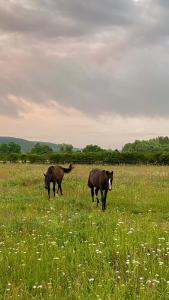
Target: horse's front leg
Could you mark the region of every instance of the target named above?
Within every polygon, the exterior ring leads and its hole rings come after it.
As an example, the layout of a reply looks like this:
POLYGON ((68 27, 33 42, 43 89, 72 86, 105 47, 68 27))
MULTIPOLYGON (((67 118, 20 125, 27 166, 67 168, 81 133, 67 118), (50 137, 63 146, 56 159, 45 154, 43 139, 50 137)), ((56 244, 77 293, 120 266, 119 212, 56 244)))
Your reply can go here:
POLYGON ((94 186, 93 188, 92 186, 91 191, 92 202, 94 202, 94 186))
POLYGON ((99 188, 95 188, 95 192, 97 203, 97 207, 99 203, 98 194, 99 188))
POLYGON ((107 192, 109 191, 105 190, 104 197, 104 202, 103 200, 104 204, 104 211, 106 208, 106 204, 107 192))
POLYGON ((106 208, 106 202, 107 190, 105 190, 101 189, 101 193, 102 207, 103 212, 106 208))
POLYGON ((50 185, 49 183, 48 192, 48 197, 50 200, 50 185))
POLYGON ((56 182, 53 182, 53 192, 55 198, 56 186, 56 182))
POLYGON ((104 210, 103 197, 103 191, 104 190, 100 189, 101 195, 102 206, 102 210, 104 210))

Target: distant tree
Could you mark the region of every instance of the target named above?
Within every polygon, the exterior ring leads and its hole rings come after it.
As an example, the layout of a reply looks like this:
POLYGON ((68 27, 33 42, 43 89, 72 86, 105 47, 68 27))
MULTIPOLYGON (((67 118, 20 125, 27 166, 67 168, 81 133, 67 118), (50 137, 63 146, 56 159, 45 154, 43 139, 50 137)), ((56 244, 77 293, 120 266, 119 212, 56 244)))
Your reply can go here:
POLYGON ((32 153, 28 153, 27 156, 27 161, 31 163, 45 163, 47 160, 49 154, 45 154, 41 155, 43 154, 40 155, 32 153))
POLYGON ((7 157, 7 160, 11 162, 12 163, 16 163, 17 162, 19 158, 18 153, 9 153, 7 157))
POLYGON ((73 145, 69 144, 63 144, 65 143, 59 145, 59 152, 64 153, 71 153, 73 150, 73 145))
POLYGON ((11 141, 8 145, 8 153, 21 153, 21 146, 16 143, 12 142, 11 141))
POLYGON ((47 144, 44 144, 36 143, 31 150, 31 153, 34 154, 40 155, 52 153, 53 151, 52 147, 51 149, 47 144))
POLYGON ((169 151, 169 138, 167 137, 157 137, 157 138, 146 140, 136 140, 135 142, 131 143, 125 144, 122 150, 122 152, 154 152, 169 151))
POLYGON ((3 154, 7 154, 8 152, 8 145, 4 143, 5 144, 0 144, 0 153, 3 154))
POLYGON ((20 156, 20 161, 21 159, 22 163, 26 163, 27 159, 27 155, 24 153, 23 152, 20 156))
POLYGON ((13 153, 21 153, 21 146, 13 142, 12 142, 8 144, 1 144, 0 147, 0 153, 6 154, 13 153))
POLYGON ((103 150, 100 146, 91 144, 90 145, 86 145, 86 146, 87 147, 83 148, 83 152, 98 152, 103 150))

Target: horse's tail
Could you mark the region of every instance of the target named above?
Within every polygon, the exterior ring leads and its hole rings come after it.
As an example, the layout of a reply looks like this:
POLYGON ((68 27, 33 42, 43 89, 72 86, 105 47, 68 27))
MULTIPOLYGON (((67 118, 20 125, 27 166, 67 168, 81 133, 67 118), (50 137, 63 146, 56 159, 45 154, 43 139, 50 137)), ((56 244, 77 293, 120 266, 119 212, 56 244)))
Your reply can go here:
POLYGON ((73 165, 71 163, 68 168, 64 168, 63 166, 64 173, 70 173, 72 171, 73 167, 73 165))

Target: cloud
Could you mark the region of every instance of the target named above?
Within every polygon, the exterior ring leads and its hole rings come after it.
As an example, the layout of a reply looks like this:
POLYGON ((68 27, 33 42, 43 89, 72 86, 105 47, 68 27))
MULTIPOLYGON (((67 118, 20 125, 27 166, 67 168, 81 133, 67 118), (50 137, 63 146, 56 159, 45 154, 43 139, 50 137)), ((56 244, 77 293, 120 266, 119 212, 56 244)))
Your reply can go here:
POLYGON ((105 114, 120 115, 124 117, 131 116, 145 116, 152 117, 156 116, 169 117, 169 97, 168 78, 169 74, 168 41, 168 11, 166 7, 168 2, 163 0, 136 1, 128 0, 106 1, 96 0, 89 1, 75 0, 58 0, 24 1, 14 0, 5 5, 6 1, 2 1, 0 5, 0 65, 1 69, 0 78, 0 115, 8 114, 16 117, 31 109, 31 104, 35 104, 55 107, 56 103, 70 108, 72 107, 93 117, 105 114))
POLYGON ((99 31, 103 28, 115 26, 125 26, 133 23, 137 14, 137 8, 131 0, 119 0, 113 1, 107 0, 103 1, 99 0, 86 1, 78 0, 57 0, 59 1, 52 0, 30 1, 10 1, 6 4, 6 0, 2 0, 0 7, 0 26, 1 30, 14 33, 27 34, 42 38, 42 37, 49 38, 54 38, 66 36, 67 37, 81 36, 99 31))

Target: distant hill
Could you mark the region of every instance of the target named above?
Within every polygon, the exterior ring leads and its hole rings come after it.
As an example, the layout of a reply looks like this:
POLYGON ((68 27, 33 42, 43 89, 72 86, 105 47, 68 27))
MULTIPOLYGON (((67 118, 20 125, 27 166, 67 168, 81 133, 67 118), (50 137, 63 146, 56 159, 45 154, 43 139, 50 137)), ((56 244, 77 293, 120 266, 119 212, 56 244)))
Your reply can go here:
POLYGON ((12 137, 6 137, 0 136, 0 144, 6 143, 7 144, 11 142, 14 142, 20 145, 21 147, 21 151, 23 152, 27 152, 31 150, 32 148, 36 143, 45 144, 49 146, 54 150, 52 151, 58 151, 59 145, 54 143, 45 142, 35 141, 31 141, 23 139, 12 137))

